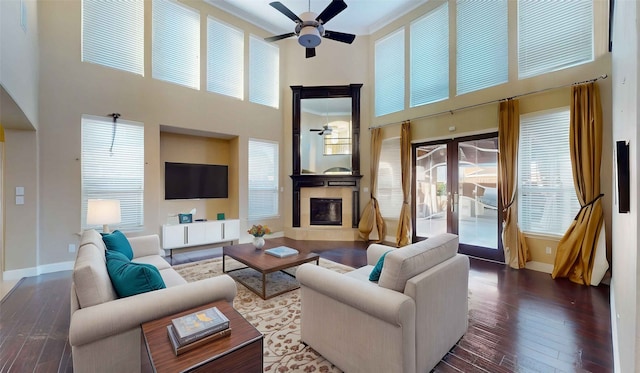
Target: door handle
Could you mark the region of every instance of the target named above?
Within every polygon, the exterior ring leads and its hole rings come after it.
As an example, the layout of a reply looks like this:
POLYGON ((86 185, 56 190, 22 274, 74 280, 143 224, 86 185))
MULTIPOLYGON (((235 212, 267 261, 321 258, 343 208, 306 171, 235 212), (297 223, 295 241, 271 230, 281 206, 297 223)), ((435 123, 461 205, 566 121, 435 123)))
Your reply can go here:
POLYGON ((454 193, 451 202, 451 212, 454 213, 458 211, 459 194, 458 193, 454 193))

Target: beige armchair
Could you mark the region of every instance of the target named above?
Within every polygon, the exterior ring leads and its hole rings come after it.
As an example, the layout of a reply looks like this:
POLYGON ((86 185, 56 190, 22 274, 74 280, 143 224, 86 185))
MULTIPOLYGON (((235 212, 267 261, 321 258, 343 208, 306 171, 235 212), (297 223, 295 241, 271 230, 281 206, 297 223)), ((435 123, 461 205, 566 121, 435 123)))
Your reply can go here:
POLYGON ((420 242, 397 249, 377 244, 370 245, 367 251, 368 265, 346 274, 341 274, 310 264, 305 264, 299 268, 296 275, 301 285, 302 312, 301 317, 301 340, 345 372, 429 372, 446 354, 466 332, 468 323, 468 288, 469 260, 467 256, 458 254, 458 236, 450 234, 442 234, 420 242), (378 283, 369 281, 369 275, 383 253, 388 250, 378 283))

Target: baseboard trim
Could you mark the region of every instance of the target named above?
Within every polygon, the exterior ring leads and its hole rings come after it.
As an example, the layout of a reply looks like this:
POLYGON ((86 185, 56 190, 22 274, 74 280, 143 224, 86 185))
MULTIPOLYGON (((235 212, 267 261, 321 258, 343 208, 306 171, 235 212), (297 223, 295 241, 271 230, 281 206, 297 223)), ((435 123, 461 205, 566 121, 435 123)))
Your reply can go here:
POLYGON ((74 265, 74 261, 70 261, 68 262, 63 262, 41 265, 41 266, 4 271, 2 276, 3 280, 18 280, 24 277, 29 277, 36 276, 42 274, 63 271, 68 270, 72 270, 74 265))
POLYGON ((532 261, 528 261, 530 262, 527 262, 525 268, 532 270, 533 270, 550 274, 553 272, 553 265, 551 264, 539 262, 532 261))

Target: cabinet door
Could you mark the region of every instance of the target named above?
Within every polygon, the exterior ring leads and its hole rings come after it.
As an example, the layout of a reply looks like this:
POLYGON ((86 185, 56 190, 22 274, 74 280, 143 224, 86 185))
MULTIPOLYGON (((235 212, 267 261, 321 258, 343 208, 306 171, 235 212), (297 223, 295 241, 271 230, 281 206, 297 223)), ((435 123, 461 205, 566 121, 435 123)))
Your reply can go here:
POLYGON ((224 223, 217 221, 206 222, 206 237, 205 235, 206 242, 211 243, 219 242, 223 240, 222 229, 224 223))
POLYGON ((223 239, 229 241, 234 240, 238 240, 240 235, 240 231, 239 220, 229 220, 224 222, 224 229, 223 233, 224 233, 223 239))
POLYGON ((163 232, 162 241, 164 249, 170 249, 175 248, 182 247, 186 246, 187 242, 186 230, 186 226, 182 225, 163 225, 163 232))
POLYGON ((201 245, 207 243, 205 238, 206 228, 206 224, 202 223, 194 223, 192 224, 188 224, 187 228, 188 230, 188 245, 190 246, 201 245))

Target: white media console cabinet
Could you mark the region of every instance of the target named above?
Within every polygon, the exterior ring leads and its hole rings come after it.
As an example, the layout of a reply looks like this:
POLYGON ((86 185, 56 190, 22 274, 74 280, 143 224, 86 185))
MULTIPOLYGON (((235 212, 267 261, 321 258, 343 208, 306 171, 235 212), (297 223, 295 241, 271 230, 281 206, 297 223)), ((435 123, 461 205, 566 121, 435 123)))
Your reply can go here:
POLYGON ((240 233, 240 229, 239 220, 235 219, 223 220, 203 221, 183 224, 166 224, 162 226, 162 245, 164 250, 169 250, 172 257, 173 249, 212 244, 224 242, 232 242, 239 239, 240 233))

